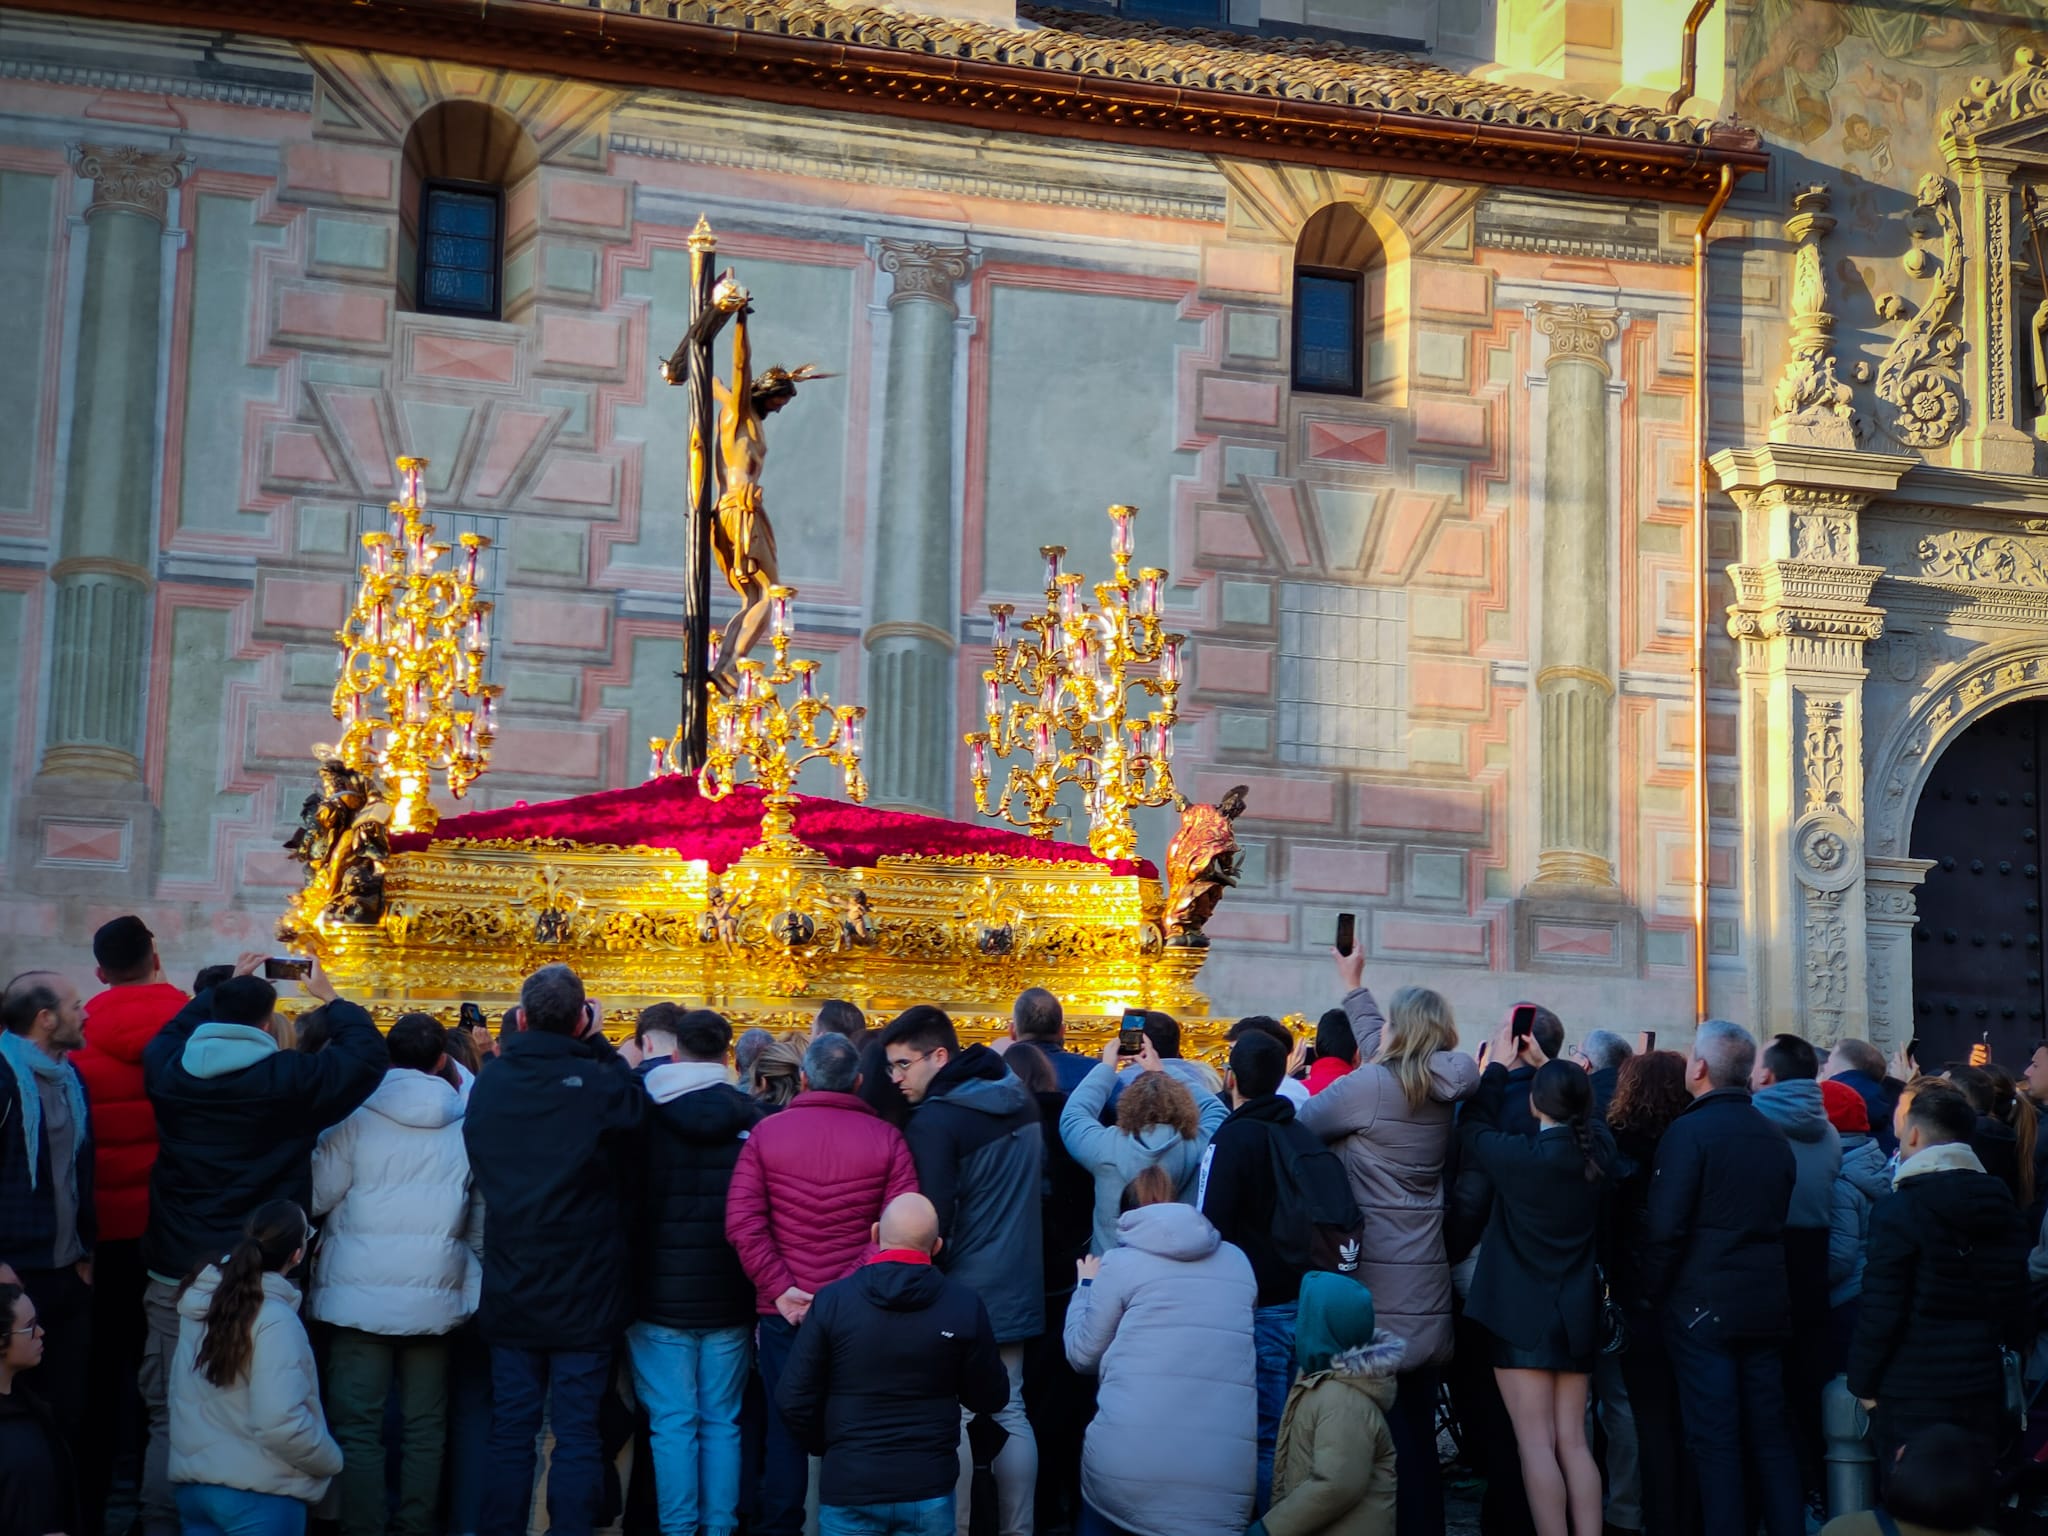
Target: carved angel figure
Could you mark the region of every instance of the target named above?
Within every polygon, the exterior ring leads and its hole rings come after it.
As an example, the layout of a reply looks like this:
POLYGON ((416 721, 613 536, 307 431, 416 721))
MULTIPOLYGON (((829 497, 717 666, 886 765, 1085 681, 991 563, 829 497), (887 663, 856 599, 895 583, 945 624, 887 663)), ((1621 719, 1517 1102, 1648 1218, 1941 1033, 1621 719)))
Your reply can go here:
POLYGON ((846 900, 839 923, 835 951, 856 947, 863 947, 873 944, 876 936, 870 912, 870 901, 866 890, 856 888, 846 900))
POLYGON ((713 886, 707 898, 707 907, 699 922, 699 937, 701 942, 717 942, 729 947, 737 942, 742 902, 722 886, 713 886))
POLYGON ((369 781, 336 756, 322 755, 319 768, 320 788, 307 796, 303 802, 297 829, 284 845, 290 857, 316 871, 326 868, 339 838, 374 795, 369 781))
POLYGON ((1237 883, 1241 870, 1242 852, 1235 840, 1233 822, 1245 810, 1247 786, 1232 787, 1216 804, 1187 806, 1166 853, 1163 883, 1165 899, 1164 922, 1169 946, 1205 948, 1209 942, 1203 930, 1225 891, 1237 883))
POLYGON ((328 889, 333 893, 325 911, 337 923, 375 926, 382 918, 385 906, 385 867, 390 854, 389 825, 394 808, 387 802, 374 799, 361 809, 335 840, 326 869, 328 889))

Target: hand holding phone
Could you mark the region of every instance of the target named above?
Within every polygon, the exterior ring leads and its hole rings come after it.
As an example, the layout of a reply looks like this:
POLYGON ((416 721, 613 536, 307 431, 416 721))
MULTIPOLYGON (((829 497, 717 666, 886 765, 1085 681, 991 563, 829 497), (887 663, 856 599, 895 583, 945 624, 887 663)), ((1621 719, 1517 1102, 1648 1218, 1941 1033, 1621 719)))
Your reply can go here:
POLYGON ((1146 1040, 1143 1028, 1145 1017, 1144 1010, 1126 1010, 1121 1019, 1119 1034, 1118 1055, 1123 1058, 1136 1058, 1142 1053, 1146 1040))
POLYGON ((311 957, 295 956, 272 956, 265 959, 262 967, 264 979, 272 982, 283 981, 305 981, 312 973, 314 962, 311 957))
POLYGON ((1351 911, 1338 914, 1334 944, 1337 954, 1343 957, 1349 957, 1354 951, 1356 935, 1356 914, 1351 911))

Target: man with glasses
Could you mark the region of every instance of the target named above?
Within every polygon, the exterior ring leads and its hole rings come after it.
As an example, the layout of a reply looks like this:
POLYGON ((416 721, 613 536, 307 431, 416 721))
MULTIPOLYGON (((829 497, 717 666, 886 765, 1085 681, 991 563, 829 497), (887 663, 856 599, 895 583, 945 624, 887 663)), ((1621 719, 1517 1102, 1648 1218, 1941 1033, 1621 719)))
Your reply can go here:
POLYGON ((726 1203, 726 1235, 755 1289, 758 1318, 758 1364, 768 1403, 758 1518, 748 1526, 758 1536, 796 1536, 803 1530, 809 1469, 806 1452, 775 1406, 777 1389, 812 1301, 821 1288, 854 1272, 865 1260, 874 1226, 891 1199, 917 1190, 915 1169, 901 1133, 880 1119, 860 1096, 859 1053, 845 1036, 827 1033, 811 1040, 800 1067, 802 1090, 786 1107, 751 1129, 734 1167, 726 1203))
MULTIPOLYGON (((1035 1099, 995 1052, 979 1044, 962 1051, 948 1015, 922 1004, 900 1014, 881 1034, 890 1072, 914 1107, 906 1133, 922 1191, 936 1210, 942 1243, 936 1261, 941 1269, 976 1293, 987 1309, 1009 1380, 1009 1403, 994 1417, 1009 1436, 994 1462, 1000 1536, 1032 1536, 1038 1455, 1035 1437, 1025 1413, 1022 1388, 1024 1345, 1045 1329, 1041 1223, 1043 1131, 1035 1099)), ((960 1536, 968 1533, 973 1467, 963 1416, 956 1518, 960 1536)))

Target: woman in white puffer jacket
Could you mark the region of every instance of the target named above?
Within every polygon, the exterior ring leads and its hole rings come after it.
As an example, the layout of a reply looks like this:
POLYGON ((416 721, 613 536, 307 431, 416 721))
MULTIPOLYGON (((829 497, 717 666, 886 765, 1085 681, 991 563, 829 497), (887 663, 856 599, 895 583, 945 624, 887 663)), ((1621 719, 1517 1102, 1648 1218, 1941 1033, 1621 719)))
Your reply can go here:
POLYGON ((382 1434, 385 1404, 395 1374, 405 1421, 396 1530, 407 1536, 427 1536, 433 1529, 446 1427, 447 1334, 473 1313, 478 1299, 481 1203, 476 1199, 462 1132, 471 1076, 446 1058, 444 1028, 427 1014, 406 1014, 394 1023, 386 1042, 393 1064, 378 1088, 351 1116, 322 1135, 312 1159, 314 1212, 325 1219, 314 1263, 308 1315, 335 1327, 328 1354, 326 1412, 345 1461, 338 1488, 340 1522, 346 1532, 382 1531, 387 1507, 382 1434))

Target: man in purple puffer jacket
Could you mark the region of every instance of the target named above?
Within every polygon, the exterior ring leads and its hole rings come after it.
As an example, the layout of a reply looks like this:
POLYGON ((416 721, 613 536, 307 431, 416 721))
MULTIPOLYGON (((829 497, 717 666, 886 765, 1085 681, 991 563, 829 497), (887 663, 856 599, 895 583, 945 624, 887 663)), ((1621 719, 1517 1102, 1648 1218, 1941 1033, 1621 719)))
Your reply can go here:
POLYGON ((872 1229, 890 1200, 918 1189, 914 1165, 904 1137, 859 1098, 858 1052, 851 1042, 834 1034, 813 1039, 802 1064, 803 1093, 751 1131, 733 1174, 726 1211, 726 1235, 758 1293, 760 1370, 769 1405, 760 1501, 759 1536, 798 1536, 803 1527, 808 1468, 806 1453, 774 1406, 778 1385, 813 1297, 824 1286, 855 1272, 872 1246, 872 1229))

